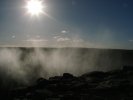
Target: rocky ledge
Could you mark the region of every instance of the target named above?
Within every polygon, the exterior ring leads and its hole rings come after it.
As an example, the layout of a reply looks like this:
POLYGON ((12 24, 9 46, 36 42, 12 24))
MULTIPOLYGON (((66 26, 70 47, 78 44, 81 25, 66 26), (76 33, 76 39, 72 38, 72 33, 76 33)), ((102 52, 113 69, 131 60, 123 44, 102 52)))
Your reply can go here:
POLYGON ((35 84, 31 86, 27 87, 20 88, 18 89, 14 89, 5 93, 1 94, 2 95, 0 96, 5 98, 5 100, 133 100, 133 67, 126 66, 122 68, 124 69, 106 72, 102 72, 98 71, 87 73, 81 76, 77 77, 73 76, 73 75, 68 73, 64 73, 63 76, 58 76, 52 77, 48 79, 41 78, 37 80, 35 84))

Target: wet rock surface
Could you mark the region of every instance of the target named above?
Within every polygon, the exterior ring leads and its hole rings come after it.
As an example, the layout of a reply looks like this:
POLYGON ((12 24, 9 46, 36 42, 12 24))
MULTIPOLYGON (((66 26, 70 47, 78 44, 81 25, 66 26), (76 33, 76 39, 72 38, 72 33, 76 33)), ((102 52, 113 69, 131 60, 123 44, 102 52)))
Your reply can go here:
POLYGON ((87 73, 81 76, 77 77, 73 76, 73 75, 68 73, 64 73, 63 76, 57 76, 46 79, 42 78, 38 79, 34 85, 17 89, 15 89, 8 91, 1 90, 1 93, 0 91, 1 98, 5 98, 2 100, 133 100, 133 71, 131 67, 122 67, 124 68, 120 70, 116 70, 108 72, 103 72, 97 71, 89 73, 87 73))

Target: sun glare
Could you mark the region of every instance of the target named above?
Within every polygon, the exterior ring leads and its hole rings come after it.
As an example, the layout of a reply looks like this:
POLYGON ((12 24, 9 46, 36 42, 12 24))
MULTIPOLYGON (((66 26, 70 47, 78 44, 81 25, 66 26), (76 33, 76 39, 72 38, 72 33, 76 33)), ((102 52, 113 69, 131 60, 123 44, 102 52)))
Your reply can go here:
POLYGON ((43 11, 45 7, 43 5, 41 0, 28 0, 27 2, 27 6, 26 7, 28 11, 28 13, 30 13, 32 15, 37 15, 37 16, 43 13, 43 11))

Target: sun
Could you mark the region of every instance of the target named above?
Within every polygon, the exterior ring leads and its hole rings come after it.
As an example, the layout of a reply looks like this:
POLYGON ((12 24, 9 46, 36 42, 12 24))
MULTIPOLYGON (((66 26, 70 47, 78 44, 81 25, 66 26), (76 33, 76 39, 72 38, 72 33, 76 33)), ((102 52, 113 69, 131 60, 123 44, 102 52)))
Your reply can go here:
POLYGON ((26 7, 28 11, 28 13, 29 13, 34 16, 34 15, 37 16, 43 13, 45 11, 43 11, 45 7, 44 6, 42 1, 40 0, 28 0, 27 3, 26 7))

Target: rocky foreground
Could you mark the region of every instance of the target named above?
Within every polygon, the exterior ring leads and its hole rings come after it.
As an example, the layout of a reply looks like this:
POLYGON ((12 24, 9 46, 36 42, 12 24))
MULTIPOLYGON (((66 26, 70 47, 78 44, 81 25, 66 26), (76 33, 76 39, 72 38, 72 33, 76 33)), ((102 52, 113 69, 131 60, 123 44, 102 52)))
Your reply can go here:
POLYGON ((5 98, 2 100, 133 100, 133 67, 123 67, 123 69, 119 70, 112 71, 108 72, 102 72, 94 71, 96 72, 87 73, 79 77, 76 77, 68 73, 64 73, 63 76, 57 76, 49 78, 48 80, 43 78, 38 79, 36 83, 33 85, 28 87, 16 89, 6 92, 2 92, 0 96, 5 98))

